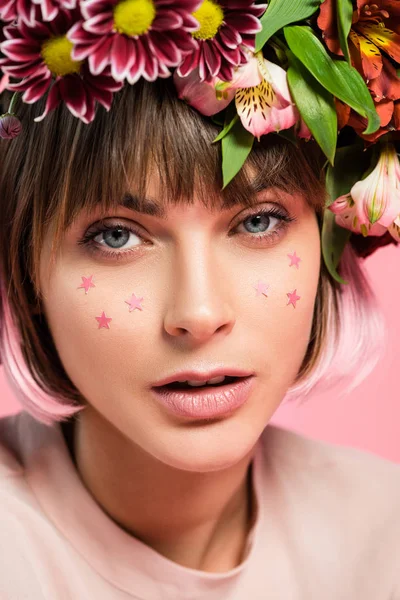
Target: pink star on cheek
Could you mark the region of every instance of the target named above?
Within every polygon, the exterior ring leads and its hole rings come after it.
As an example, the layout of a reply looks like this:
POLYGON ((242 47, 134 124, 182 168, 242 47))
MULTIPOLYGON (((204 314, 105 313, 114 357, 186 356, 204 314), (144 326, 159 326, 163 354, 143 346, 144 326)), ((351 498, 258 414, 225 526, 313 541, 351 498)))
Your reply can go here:
POLYGON ((291 266, 295 265, 298 270, 299 266, 299 262, 302 260, 296 255, 296 251, 293 251, 295 252, 291 255, 290 254, 286 255, 291 259, 291 262, 289 266, 291 266))
POLYGON ((288 301, 287 305, 292 304, 295 309, 296 307, 296 303, 300 298, 301 297, 296 295, 297 290, 295 289, 293 292, 289 293, 287 293, 288 299, 289 297, 289 303, 288 301))
POLYGON ((257 296, 261 295, 262 294, 268 297, 267 293, 269 286, 263 282, 259 281, 256 288, 255 286, 255 288, 257 292, 257 296))
POLYGON ((76 289, 84 288, 85 290, 85 294, 87 294, 90 287, 96 287, 92 281, 93 274, 89 277, 86 277, 82 276, 82 279, 83 283, 76 289))
POLYGON ((136 294, 132 294, 130 300, 126 300, 125 302, 130 306, 129 311, 130 312, 136 308, 140 310, 144 310, 143 309, 140 305, 140 304, 143 300, 143 298, 138 298, 134 295, 136 294))
POLYGON ((104 312, 103 310, 101 317, 95 317, 99 324, 99 329, 103 327, 109 329, 110 329, 108 322, 112 320, 112 318, 107 318, 104 312))

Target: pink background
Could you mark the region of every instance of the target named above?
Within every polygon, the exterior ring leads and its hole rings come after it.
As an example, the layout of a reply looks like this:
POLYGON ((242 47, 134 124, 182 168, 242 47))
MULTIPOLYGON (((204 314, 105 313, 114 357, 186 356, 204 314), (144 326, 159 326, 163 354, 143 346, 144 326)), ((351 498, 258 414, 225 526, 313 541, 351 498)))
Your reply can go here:
MULTIPOLYGON (((400 409, 399 392, 397 388, 397 376, 400 372, 400 328, 399 311, 400 285, 400 247, 391 246, 380 249, 365 260, 365 267, 389 324, 389 341, 383 357, 374 371, 366 380, 347 397, 337 400, 335 391, 312 397, 302 406, 286 405, 280 407, 273 416, 272 423, 297 431, 311 437, 334 443, 356 447, 384 457, 400 464, 400 409)), ((6 383, 3 372, 0 366, 0 416, 18 412, 21 408, 13 396, 6 383)))

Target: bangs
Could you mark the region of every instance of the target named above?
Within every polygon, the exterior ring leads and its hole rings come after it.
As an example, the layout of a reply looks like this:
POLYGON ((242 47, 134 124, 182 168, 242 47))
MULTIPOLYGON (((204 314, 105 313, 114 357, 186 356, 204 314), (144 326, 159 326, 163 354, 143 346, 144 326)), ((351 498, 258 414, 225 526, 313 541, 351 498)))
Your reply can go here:
MULTIPOLYGON (((237 205, 252 206, 256 199, 256 193, 266 188, 277 187, 289 193, 300 193, 320 216, 325 204, 325 189, 320 175, 323 158, 316 144, 301 142, 297 145, 276 134, 262 136, 259 143, 255 138, 252 150, 243 168, 223 190, 221 142, 212 143, 220 131, 220 127, 178 98, 172 77, 151 82, 141 79, 134 86, 127 85, 115 95, 110 113, 99 106, 95 120, 88 125, 73 117, 64 105, 53 111, 41 122, 35 123, 32 119, 44 111, 45 99, 33 105, 20 104, 18 112, 23 124, 23 132, 2 150, 2 190, 7 189, 11 183, 5 174, 10 164, 19 174, 14 188, 8 190, 7 198, 18 198, 20 213, 33 225, 28 243, 30 264, 28 268, 37 291, 40 254, 46 229, 51 224, 54 230, 52 253, 53 259, 65 232, 82 211, 89 213, 98 208, 107 212, 117 208, 128 194, 135 196, 140 207, 145 201, 149 182, 156 177, 160 192, 157 202, 162 208, 201 201, 207 209, 229 208, 237 205)), ((9 213, 19 219, 14 207, 9 213)))

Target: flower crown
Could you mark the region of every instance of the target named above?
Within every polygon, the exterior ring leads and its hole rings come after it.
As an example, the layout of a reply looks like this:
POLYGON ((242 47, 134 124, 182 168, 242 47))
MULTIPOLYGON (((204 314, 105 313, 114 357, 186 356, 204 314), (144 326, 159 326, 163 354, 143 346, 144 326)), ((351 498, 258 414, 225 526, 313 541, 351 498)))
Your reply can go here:
POLYGON ((382 245, 400 242, 400 162, 397 154, 400 126, 400 0, 312 0, 270 0, 269 5, 244 0, 0 0, 0 94, 6 90, 14 92, 8 111, 0 117, 0 138, 14 138, 20 133, 22 126, 16 114, 18 99, 30 105, 46 95, 45 111, 34 121, 40 121, 62 102, 75 117, 87 124, 94 119, 98 103, 109 111, 114 94, 126 84, 134 85, 141 76, 148 81, 172 76, 179 97, 223 128, 214 142, 221 141, 224 188, 242 167, 256 139, 269 133, 282 135, 297 144, 299 138, 315 140, 326 157, 325 171, 328 196, 324 213, 321 239, 324 261, 331 275, 340 283, 346 283, 336 270, 350 236, 359 256, 366 256, 382 245))

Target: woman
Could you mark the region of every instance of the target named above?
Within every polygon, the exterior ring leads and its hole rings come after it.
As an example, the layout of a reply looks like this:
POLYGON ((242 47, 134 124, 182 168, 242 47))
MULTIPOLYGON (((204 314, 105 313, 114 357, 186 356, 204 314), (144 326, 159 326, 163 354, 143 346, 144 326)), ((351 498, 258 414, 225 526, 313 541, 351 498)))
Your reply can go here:
MULTIPOLYGON (((252 146, 241 169, 226 183, 227 158, 213 141, 222 127, 179 98, 172 77, 133 81, 135 75, 125 67, 129 83, 115 95, 110 112, 100 111, 91 120, 74 108, 71 91, 65 106, 51 107, 48 98, 13 105, 6 118, 17 116, 23 130, 1 145, 1 356, 8 378, 25 410, 0 420, 1 598, 139 598, 144 599, 245 598, 400 598, 399 516, 400 474, 398 465, 358 450, 326 444, 267 424, 284 398, 300 398, 343 378, 343 392, 355 385, 354 369, 363 363, 362 378, 373 368, 383 341, 376 303, 360 264, 360 240, 355 235, 343 250, 337 276, 348 280, 347 287, 334 279, 335 270, 321 255, 321 236, 326 210, 326 194, 320 172, 325 160, 315 143, 293 142, 275 134, 264 135, 252 146), (42 123, 33 122, 47 111, 42 123)), ((53 21, 37 7, 15 25, 7 30, 2 69, 14 77, 9 41, 27 31, 43 31, 53 21)), ((52 89, 66 90, 65 76, 58 75, 52 89)), ((195 13, 199 20, 210 6, 201 2, 195 13)), ((248 2, 251 15, 258 19, 262 12, 248 2)))

